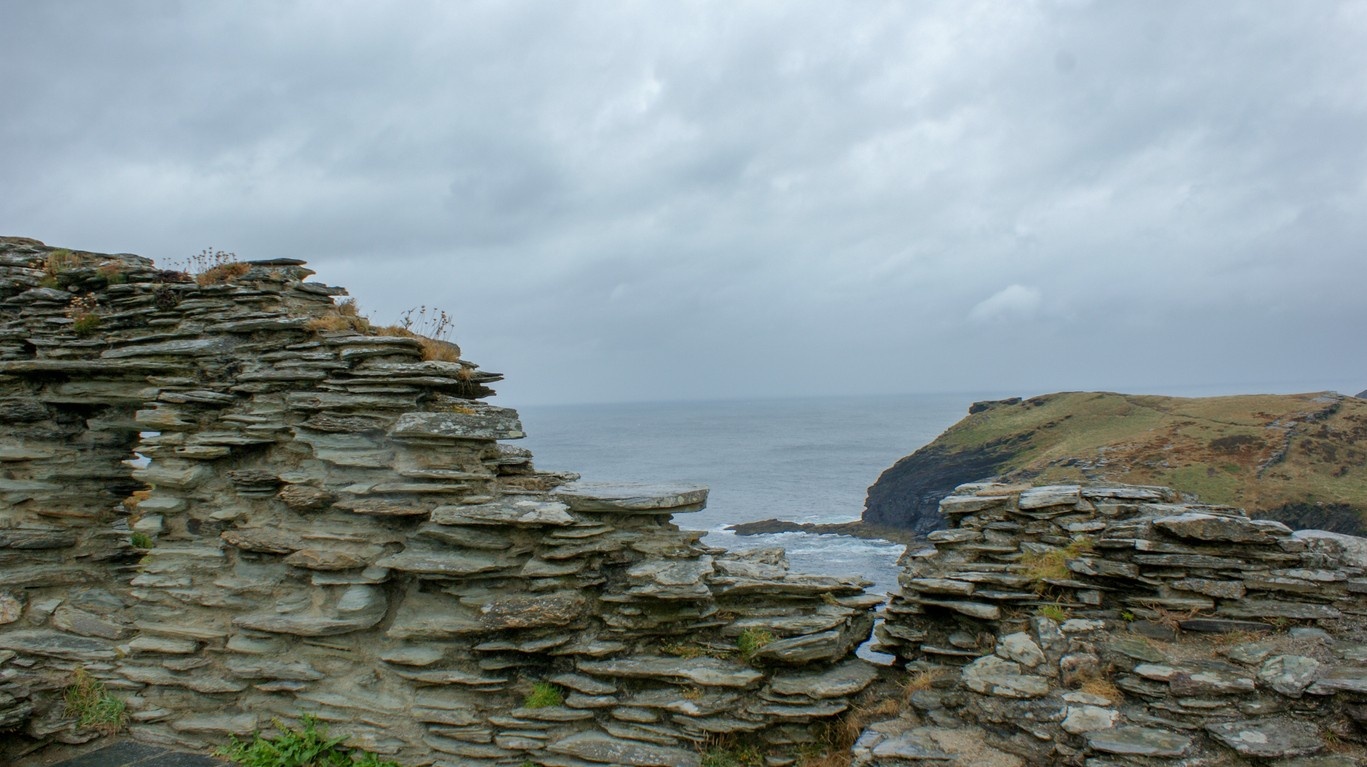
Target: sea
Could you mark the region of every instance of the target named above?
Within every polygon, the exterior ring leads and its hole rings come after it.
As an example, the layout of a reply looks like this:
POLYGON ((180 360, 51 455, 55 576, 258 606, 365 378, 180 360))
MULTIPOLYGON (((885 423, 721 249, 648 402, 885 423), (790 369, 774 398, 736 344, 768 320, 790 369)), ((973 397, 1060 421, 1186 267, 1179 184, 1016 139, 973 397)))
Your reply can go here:
POLYGON ((860 576, 874 583, 870 590, 881 594, 896 588, 897 562, 905 547, 894 543, 843 536, 794 533, 739 536, 727 529, 731 525, 774 518, 796 522, 837 523, 859 519, 868 488, 886 468, 931 440, 966 415, 971 402, 995 396, 978 393, 852 397, 536 406, 518 408, 527 437, 520 445, 532 449, 537 469, 576 471, 587 481, 684 481, 705 484, 711 489, 706 509, 673 517, 681 528, 706 531, 705 544, 736 550, 776 546, 785 548, 792 570, 819 574, 860 576))

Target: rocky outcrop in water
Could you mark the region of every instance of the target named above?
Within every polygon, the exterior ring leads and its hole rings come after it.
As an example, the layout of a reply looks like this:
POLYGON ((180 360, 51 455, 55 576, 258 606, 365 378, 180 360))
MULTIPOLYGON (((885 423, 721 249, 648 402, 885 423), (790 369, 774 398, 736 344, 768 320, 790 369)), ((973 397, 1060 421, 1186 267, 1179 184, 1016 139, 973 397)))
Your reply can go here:
POLYGON ((920 764, 928 758, 961 765, 980 764, 970 748, 956 753, 945 735, 969 728, 985 743, 1028 764, 1143 765, 1263 765, 1348 767, 1367 757, 1367 539, 1319 531, 1293 531, 1276 521, 1251 519, 1239 509, 1180 502, 1177 493, 1162 487, 1102 486, 1014 486, 984 484, 963 486, 940 504, 948 527, 930 535, 931 547, 908 553, 900 586, 877 633, 882 649, 898 656, 911 673, 908 714, 867 731, 857 748, 860 764, 920 764))
POLYGON ((333 303, 342 290, 310 281, 301 260, 232 263, 193 280, 139 257, 55 250, 30 239, 0 238, 0 729, 17 728, 0 749, 3 758, 52 740, 71 742, 93 737, 62 711, 61 690, 80 670, 129 704, 129 732, 140 741, 203 748, 308 713, 334 725, 352 744, 414 764, 591 766, 596 764, 691 765, 699 763, 698 744, 728 735, 794 753, 874 678, 873 669, 852 654, 868 634, 877 597, 864 594, 862 580, 790 573, 779 549, 733 554, 706 545, 672 518, 704 507, 705 487, 592 484, 534 469, 529 452, 504 444, 523 435, 516 412, 482 402, 498 377, 460 358, 432 359, 422 338, 376 334, 333 303))

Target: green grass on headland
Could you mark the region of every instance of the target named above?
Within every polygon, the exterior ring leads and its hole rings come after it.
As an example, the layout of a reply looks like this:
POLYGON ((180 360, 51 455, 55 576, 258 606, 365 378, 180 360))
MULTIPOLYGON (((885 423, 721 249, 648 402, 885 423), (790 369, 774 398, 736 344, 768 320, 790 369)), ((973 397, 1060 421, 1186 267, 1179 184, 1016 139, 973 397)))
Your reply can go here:
POLYGON ((1367 400, 1325 393, 1187 398, 1080 392, 1039 396, 1016 404, 997 404, 963 419, 933 443, 961 450, 998 442, 1012 444, 1011 457, 1002 471, 1003 479, 1037 482, 1107 481, 1168 486, 1197 495, 1203 502, 1239 506, 1253 513, 1269 514, 1293 504, 1342 505, 1367 513, 1367 400))

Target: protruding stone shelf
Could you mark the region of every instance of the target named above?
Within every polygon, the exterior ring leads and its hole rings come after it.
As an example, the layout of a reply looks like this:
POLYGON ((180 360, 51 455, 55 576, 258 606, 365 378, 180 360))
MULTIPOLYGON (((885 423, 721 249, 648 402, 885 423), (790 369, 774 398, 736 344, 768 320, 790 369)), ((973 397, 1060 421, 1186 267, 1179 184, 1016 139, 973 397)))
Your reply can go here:
POLYGON ((616 512, 640 514, 668 514, 693 512, 705 509, 708 492, 707 486, 684 483, 637 483, 575 482, 557 489, 555 496, 573 511, 590 512, 616 512))
POLYGON ((469 406, 467 412, 411 412, 402 414, 389 432, 389 436, 397 440, 482 440, 519 439, 525 436, 516 411, 492 406, 469 406))

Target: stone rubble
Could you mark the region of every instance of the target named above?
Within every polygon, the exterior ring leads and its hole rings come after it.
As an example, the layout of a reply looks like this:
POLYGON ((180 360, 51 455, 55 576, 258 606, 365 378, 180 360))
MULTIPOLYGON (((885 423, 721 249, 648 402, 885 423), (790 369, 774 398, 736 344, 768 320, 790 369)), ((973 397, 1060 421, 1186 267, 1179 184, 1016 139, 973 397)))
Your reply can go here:
POLYGON ((800 745, 844 710, 875 674, 853 651, 869 634, 878 602, 860 579, 791 574, 780 549, 730 553, 700 544, 702 533, 678 529, 671 515, 702 509, 708 490, 698 486, 590 484, 533 469, 529 452, 499 443, 524 436, 516 412, 482 402, 499 377, 465 361, 425 360, 420 339, 327 329, 316 321, 340 317, 333 299, 345 291, 309 281, 302 260, 248 261, 232 279, 201 284, 137 256, 58 251, 32 240, 0 237, 0 729, 19 727, 0 758, 49 741, 77 742, 94 736, 62 714, 60 692, 77 668, 88 671, 129 703, 131 736, 150 743, 203 749, 310 712, 349 737, 348 743, 415 765, 697 765, 700 743, 736 733, 757 744, 800 745), (564 703, 532 709, 523 704, 537 685, 554 685, 564 703), (737 648, 742 635, 758 645, 748 659, 737 648))
MULTIPOLYGON (((1320 531, 1292 531, 1278 522, 1251 519, 1238 509, 1184 502, 1168 488, 1051 486, 1034 488, 977 483, 962 486, 940 504, 950 528, 928 535, 931 547, 907 552, 899 585, 877 630, 877 649, 895 655, 922 687, 909 697, 915 716, 901 728, 887 728, 890 738, 918 727, 978 728, 989 745, 1038 765, 1263 765, 1335 767, 1367 761, 1367 540, 1320 531)), ((938 757, 856 747, 857 765, 923 764, 938 757)), ((973 760, 945 755, 943 764, 973 764, 973 760)))

